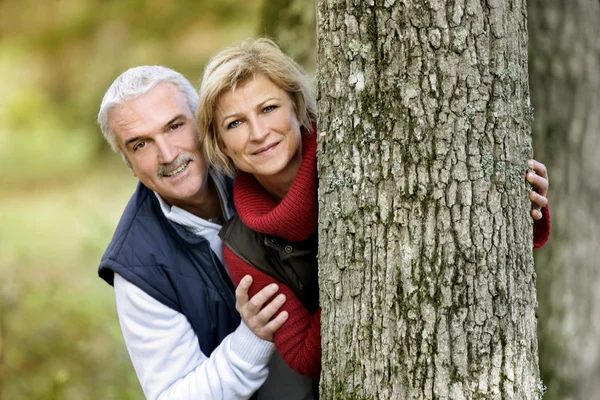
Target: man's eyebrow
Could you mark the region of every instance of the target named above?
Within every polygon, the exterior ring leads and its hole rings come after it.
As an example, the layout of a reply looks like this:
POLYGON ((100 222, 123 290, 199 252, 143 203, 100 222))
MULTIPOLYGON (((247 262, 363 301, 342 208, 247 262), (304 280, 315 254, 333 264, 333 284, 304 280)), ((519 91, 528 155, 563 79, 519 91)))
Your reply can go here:
POLYGON ((163 126, 163 130, 167 130, 173 123, 179 119, 184 118, 184 114, 181 114, 177 115, 170 120, 163 126))
POLYGON ((128 148, 131 143, 138 141, 141 137, 142 136, 138 136, 131 138, 126 141, 125 144, 125 148, 128 148))
MULTIPOLYGON (((174 122, 184 117, 184 114, 179 114, 174 117, 168 121, 168 122, 163 125, 163 130, 167 130, 174 122)), ((139 140, 144 136, 136 136, 125 141, 125 147, 127 148, 130 144, 139 140)))

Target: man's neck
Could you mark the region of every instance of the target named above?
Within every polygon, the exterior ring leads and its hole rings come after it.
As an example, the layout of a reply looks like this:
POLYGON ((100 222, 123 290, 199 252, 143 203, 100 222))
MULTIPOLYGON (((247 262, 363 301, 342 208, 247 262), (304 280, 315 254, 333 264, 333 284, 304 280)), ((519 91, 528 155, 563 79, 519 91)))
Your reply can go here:
POLYGON ((222 216, 223 214, 220 198, 216 185, 209 174, 207 178, 206 186, 202 192, 194 201, 182 203, 174 202, 172 205, 176 206, 203 219, 208 220, 217 217, 222 216))

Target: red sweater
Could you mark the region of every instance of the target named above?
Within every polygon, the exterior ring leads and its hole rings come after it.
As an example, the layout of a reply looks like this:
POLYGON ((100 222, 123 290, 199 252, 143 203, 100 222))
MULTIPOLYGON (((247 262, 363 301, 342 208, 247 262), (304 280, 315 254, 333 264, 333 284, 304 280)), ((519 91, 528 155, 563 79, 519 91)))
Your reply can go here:
MULTIPOLYGON (((236 176, 234 188, 234 199, 236 208, 243 222, 254 231, 282 237, 291 241, 303 241, 316 231, 318 222, 316 151, 316 134, 303 136, 303 160, 293 185, 281 203, 277 204, 252 175, 239 171, 236 176)), ((321 360, 320 307, 316 313, 311 315, 291 289, 274 278, 244 262, 225 245, 224 254, 226 263, 236 287, 245 275, 251 275, 254 280, 249 292, 250 298, 268 284, 276 282, 287 299, 281 309, 287 311, 289 316, 287 321, 274 335, 275 345, 286 362, 299 373, 318 379, 321 368, 321 360)), ((548 239, 550 231, 550 216, 548 208, 542 209, 543 219, 534 223, 534 248, 542 247, 548 239)))
MULTIPOLYGON (((316 153, 316 133, 304 135, 302 144, 303 160, 294 182, 283 200, 278 205, 252 175, 238 170, 234 186, 234 199, 236 208, 242 221, 250 228, 258 232, 278 236, 291 241, 303 241, 318 229, 318 217, 316 153)), ((224 255, 227 267, 236 286, 244 276, 250 274, 253 278, 253 283, 249 291, 250 298, 270 283, 276 282, 280 288, 279 292, 285 294, 286 301, 280 310, 288 311, 288 321, 273 335, 276 347, 286 362, 299 373, 315 379, 319 378, 321 367, 320 307, 316 313, 311 315, 291 289, 274 278, 247 264, 235 255, 226 245, 224 255)), ((315 269, 318 261, 315 259, 315 269)))
POLYGON ((538 220, 534 222, 534 238, 533 240, 534 248, 540 248, 544 246, 548 240, 550 235, 551 225, 550 212, 548 206, 541 209, 542 215, 542 219, 538 220))

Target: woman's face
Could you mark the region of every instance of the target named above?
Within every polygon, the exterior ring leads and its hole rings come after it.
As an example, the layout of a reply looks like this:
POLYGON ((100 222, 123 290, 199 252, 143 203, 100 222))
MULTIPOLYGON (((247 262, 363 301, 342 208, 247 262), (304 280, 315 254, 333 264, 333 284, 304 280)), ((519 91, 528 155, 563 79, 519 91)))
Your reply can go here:
POLYGON ((215 118, 224 153, 231 158, 237 169, 253 174, 258 180, 285 181, 293 180, 301 163, 302 156, 300 124, 296 115, 293 102, 287 92, 280 88, 263 75, 258 75, 233 91, 224 92, 217 100, 215 118))

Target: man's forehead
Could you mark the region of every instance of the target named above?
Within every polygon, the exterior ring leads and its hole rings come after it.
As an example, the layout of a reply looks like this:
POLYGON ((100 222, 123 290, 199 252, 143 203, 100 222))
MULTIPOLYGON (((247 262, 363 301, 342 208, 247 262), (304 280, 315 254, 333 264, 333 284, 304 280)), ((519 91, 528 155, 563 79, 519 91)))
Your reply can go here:
POLYGON ((194 119, 190 108, 186 96, 171 84, 161 84, 141 96, 114 107, 109 114, 109 119, 113 130, 118 136, 127 135, 134 133, 144 134, 148 134, 158 129, 162 129, 168 123, 178 116, 194 119))
POLYGON ((188 100, 184 93, 171 83, 161 83, 143 94, 133 99, 127 101, 121 106, 136 110, 152 108, 156 111, 163 109, 175 108, 179 108, 186 111, 190 109, 188 100))

